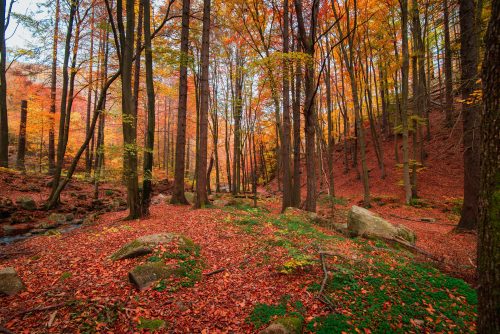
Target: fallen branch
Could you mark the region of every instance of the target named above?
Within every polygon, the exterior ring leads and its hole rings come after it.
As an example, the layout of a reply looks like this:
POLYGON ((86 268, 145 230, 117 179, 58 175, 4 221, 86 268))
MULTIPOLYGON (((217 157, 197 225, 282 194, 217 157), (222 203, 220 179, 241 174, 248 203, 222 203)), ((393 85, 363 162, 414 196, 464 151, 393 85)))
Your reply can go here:
POLYGON ((67 305, 68 302, 62 302, 64 303, 60 303, 52 305, 41 307, 37 307, 23 311, 17 313, 17 315, 23 315, 29 313, 46 311, 56 309, 67 305))
POLYGON ((456 224, 446 223, 441 223, 436 221, 432 221, 432 218, 421 218, 415 219, 408 217, 404 217, 393 214, 390 214, 390 216, 401 219, 410 221, 427 223, 435 225, 441 225, 452 226, 456 226, 456 224))
POLYGON ((227 269, 224 267, 221 268, 205 274, 203 275, 207 276, 211 276, 225 271, 227 269))

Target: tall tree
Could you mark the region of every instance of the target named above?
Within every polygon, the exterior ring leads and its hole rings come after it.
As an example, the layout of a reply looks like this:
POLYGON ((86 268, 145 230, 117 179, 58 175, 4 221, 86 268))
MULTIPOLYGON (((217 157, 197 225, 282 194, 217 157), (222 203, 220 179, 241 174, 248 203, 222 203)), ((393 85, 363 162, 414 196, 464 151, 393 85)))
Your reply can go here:
POLYGON ((26 141, 26 137, 27 115, 27 104, 28 106, 27 100, 21 100, 21 109, 20 126, 18 140, 18 149, 16 163, 16 168, 20 170, 25 171, 25 163, 26 141))
POLYGON ((6 28, 6 0, 0 0, 0 167, 8 167, 9 162, 8 159, 8 122, 7 99, 6 63, 7 59, 5 34, 6 28))
POLYGON ((471 230, 477 228, 477 213, 479 189, 479 137, 478 128, 479 124, 480 104, 477 100, 475 94, 480 88, 477 83, 478 77, 478 60, 479 52, 477 30, 475 17, 476 13, 476 6, 474 0, 459 0, 460 37, 461 45, 460 49, 461 69, 461 89, 462 101, 463 142, 464 178, 464 199, 458 228, 471 230))
POLYGON ((57 60, 59 32, 60 8, 60 0, 56 0, 55 8, 53 40, 52 51, 51 77, 50 96, 50 109, 49 130, 48 153, 49 170, 49 174, 53 174, 55 170, 55 124, 56 102, 57 76, 57 60))
POLYGON ((143 178, 142 214, 144 216, 149 215, 149 208, 151 200, 152 186, 153 162, 154 135, 155 131, 155 95, 153 79, 153 61, 151 39, 151 18, 150 16, 151 8, 150 0, 141 0, 143 4, 144 22, 144 34, 145 56, 146 81, 147 101, 147 108, 148 112, 147 117, 147 130, 146 143, 144 153, 143 178))
POLYGON ((500 333, 500 193, 500 56, 500 2, 493 0, 491 15, 485 39, 485 53, 482 71, 483 99, 483 107, 481 125, 481 173, 478 226, 478 272, 479 276, 478 289, 478 319, 477 330, 479 334, 500 333))
POLYGON ((281 159, 283 174, 283 188, 282 209, 283 211, 288 207, 292 205, 292 186, 290 156, 290 131, 291 127, 290 120, 290 96, 289 73, 289 61, 288 57, 289 47, 289 0, 284 0, 283 5, 283 52, 284 56, 283 63, 283 124, 281 146, 281 159))
POLYGON ((444 36, 444 51, 445 55, 444 63, 445 85, 445 108, 446 118, 445 125, 451 129, 452 124, 453 106, 453 94, 452 61, 452 55, 449 26, 449 15, 448 0, 443 0, 443 14, 444 36))
POLYGON ((198 165, 196 170, 198 174, 197 176, 196 191, 197 194, 195 203, 195 207, 199 208, 203 207, 209 203, 207 193, 207 174, 208 126, 208 120, 209 98, 210 93, 208 80, 209 76, 209 63, 210 41, 210 24, 211 0, 204 0, 202 37, 201 60, 201 71, 200 90, 201 94, 200 101, 199 128, 199 155, 196 160, 198 165))
POLYGON ((317 38, 316 34, 318 22, 319 0, 313 0, 311 4, 308 33, 306 30, 302 2, 298 0, 294 0, 296 14, 300 39, 302 45, 302 49, 307 55, 305 75, 305 103, 304 107, 306 150, 307 190, 305 205, 305 209, 312 212, 316 212, 316 191, 315 136, 316 128, 315 97, 316 93, 315 76, 315 68, 314 61, 317 38))
POLYGON ((189 204, 185 196, 184 191, 185 163, 186 129, 187 94, 187 80, 189 41, 189 29, 190 7, 190 0, 183 0, 182 13, 181 45, 179 71, 179 98, 178 103, 177 126, 175 160, 175 166, 173 192, 171 202, 173 204, 189 204))

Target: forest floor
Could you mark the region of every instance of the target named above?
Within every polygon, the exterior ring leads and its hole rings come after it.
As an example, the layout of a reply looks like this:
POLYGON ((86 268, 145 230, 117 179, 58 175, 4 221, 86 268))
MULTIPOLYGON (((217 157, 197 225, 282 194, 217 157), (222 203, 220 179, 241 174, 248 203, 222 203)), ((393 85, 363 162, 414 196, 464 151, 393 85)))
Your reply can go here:
POLYGON ((149 219, 125 221, 126 212, 105 213, 95 224, 63 234, 35 237, 3 247, 2 252, 10 255, 0 260, 0 267, 15 266, 28 289, 16 296, 3 298, 0 313, 0 324, 16 332, 129 332, 158 329, 174 333, 253 332, 263 327, 277 316, 294 316, 304 320, 307 332, 332 333, 359 331, 370 332, 397 332, 474 331, 476 295, 473 289, 462 280, 443 274, 417 256, 379 241, 352 239, 311 224, 300 215, 281 215, 270 212, 266 207, 276 206, 276 200, 262 202, 260 208, 253 208, 243 200, 231 206, 193 210, 189 206, 154 205, 149 219), (127 280, 127 273, 139 263, 158 260, 156 256, 113 261, 108 257, 124 244, 140 236, 162 232, 179 233, 193 240, 200 248, 194 260, 180 260, 179 265, 186 269, 180 281, 164 281, 139 293, 127 280), (331 252, 325 261, 329 275, 322 301, 316 298, 324 275, 319 258, 319 251, 331 252), (216 274, 208 274, 222 268, 226 269, 216 274))
MULTIPOLYGON (((400 169, 394 161, 394 145, 392 138, 383 141, 387 177, 382 181, 369 134, 367 155, 372 199, 372 210, 393 223, 400 223, 414 230, 417 236, 417 247, 431 254, 432 259, 380 241, 348 238, 339 233, 311 223, 301 215, 280 215, 280 201, 274 182, 261 190, 258 208, 253 208, 246 199, 232 200, 220 194, 233 205, 195 210, 188 206, 174 206, 164 203, 153 205, 150 218, 125 222, 123 189, 112 184, 101 185, 100 201, 93 201, 93 185, 75 179, 63 194, 63 206, 52 213, 72 214, 74 220, 84 220, 80 227, 64 233, 53 230, 16 242, 0 246, 0 268, 15 267, 26 286, 26 290, 13 297, 0 297, 0 325, 16 332, 135 332, 159 330, 174 333, 257 332, 278 316, 293 316, 302 319, 307 332, 328 333, 353 332, 474 332, 477 297, 470 284, 474 284, 476 235, 455 232, 463 194, 460 131, 441 130, 442 114, 434 112, 431 116, 432 136, 426 146, 427 160, 418 175, 419 199, 410 206, 403 204, 400 169), (161 232, 180 233, 193 240, 199 251, 186 257, 176 258, 184 273, 178 279, 162 281, 140 293, 127 280, 127 273, 138 264, 162 260, 157 255, 112 262, 110 255, 126 243, 138 237, 161 232), (328 271, 328 280, 319 299, 318 295, 324 275, 323 263, 328 271), (320 261, 320 251, 334 253, 320 261), (433 222, 422 222, 420 218, 432 218, 433 222)), ((18 219, 28 218, 28 227, 46 220, 50 213, 40 209, 50 190, 48 178, 1 170, 0 190, 14 202, 19 196, 32 196, 40 210, 32 211, 20 210, 18 219)), ((344 174, 342 167, 335 170, 335 212, 331 211, 332 198, 322 193, 318 199, 318 215, 345 224, 348 209, 362 200, 362 186, 355 168, 344 174)), ((157 185, 156 193, 168 193, 168 181, 157 185)), ((343 166, 342 149, 336 151, 336 165, 343 166)))

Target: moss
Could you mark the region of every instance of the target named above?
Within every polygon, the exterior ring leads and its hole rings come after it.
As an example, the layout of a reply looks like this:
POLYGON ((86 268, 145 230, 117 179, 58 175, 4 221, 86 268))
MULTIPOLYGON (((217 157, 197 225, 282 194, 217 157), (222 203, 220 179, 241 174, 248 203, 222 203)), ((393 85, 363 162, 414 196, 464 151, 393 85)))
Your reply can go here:
POLYGON ((152 331, 152 332, 165 328, 166 324, 165 320, 159 319, 147 319, 143 317, 140 317, 139 322, 138 328, 145 329, 152 331))
POLYGON ((143 251, 144 252, 139 252, 143 254, 143 255, 152 252, 152 248, 136 240, 130 242, 121 248, 109 257, 113 260, 116 260, 128 258, 128 254, 132 252, 133 250, 138 249, 142 249, 143 251))
POLYGON ((287 330, 289 330, 291 334, 297 334, 302 333, 303 324, 304 322, 302 317, 295 317, 289 316, 287 317, 279 318, 273 322, 283 325, 287 330))

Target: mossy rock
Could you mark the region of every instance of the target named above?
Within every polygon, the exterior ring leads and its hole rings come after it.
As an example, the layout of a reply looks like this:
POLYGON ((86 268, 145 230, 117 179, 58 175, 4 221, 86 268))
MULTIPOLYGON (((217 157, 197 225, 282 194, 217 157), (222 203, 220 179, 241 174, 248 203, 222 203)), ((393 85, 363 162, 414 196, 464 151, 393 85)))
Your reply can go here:
POLYGON ((413 244, 416 242, 416 237, 413 231, 402 225, 394 225, 370 211, 366 209, 353 205, 348 214, 348 230, 352 236, 361 236, 387 239, 391 239, 397 237, 399 237, 413 244))
POLYGON ((302 317, 297 317, 290 316, 286 317, 279 318, 272 322, 273 323, 259 333, 261 334, 299 334, 303 332, 303 327, 304 323, 302 317))
POLYGON ((289 207, 288 206, 283 213, 286 218, 290 219, 299 218, 301 221, 311 223, 318 221, 318 216, 316 213, 303 210, 297 208, 289 207))
POLYGON ((23 209, 27 210, 32 211, 37 209, 36 203, 32 197, 28 196, 22 196, 18 198, 17 197, 16 203, 23 209))
POLYGON ((145 289, 150 286, 154 283, 160 280, 169 278, 171 276, 179 274, 179 269, 174 268, 165 264, 161 262, 151 262, 137 266, 128 273, 128 277, 130 282, 140 291, 145 289))
POLYGON ((11 296, 16 294, 24 289, 25 287, 22 281, 13 267, 8 267, 0 270, 0 295, 5 294, 3 295, 11 296))
POLYGON ((158 234, 148 235, 140 237, 126 244, 113 254, 111 256, 111 260, 118 260, 137 257, 152 253, 154 251, 155 247, 161 244, 166 244, 175 243, 180 248, 185 251, 192 252, 196 247, 195 243, 190 239, 182 235, 171 233, 160 233, 158 234))

